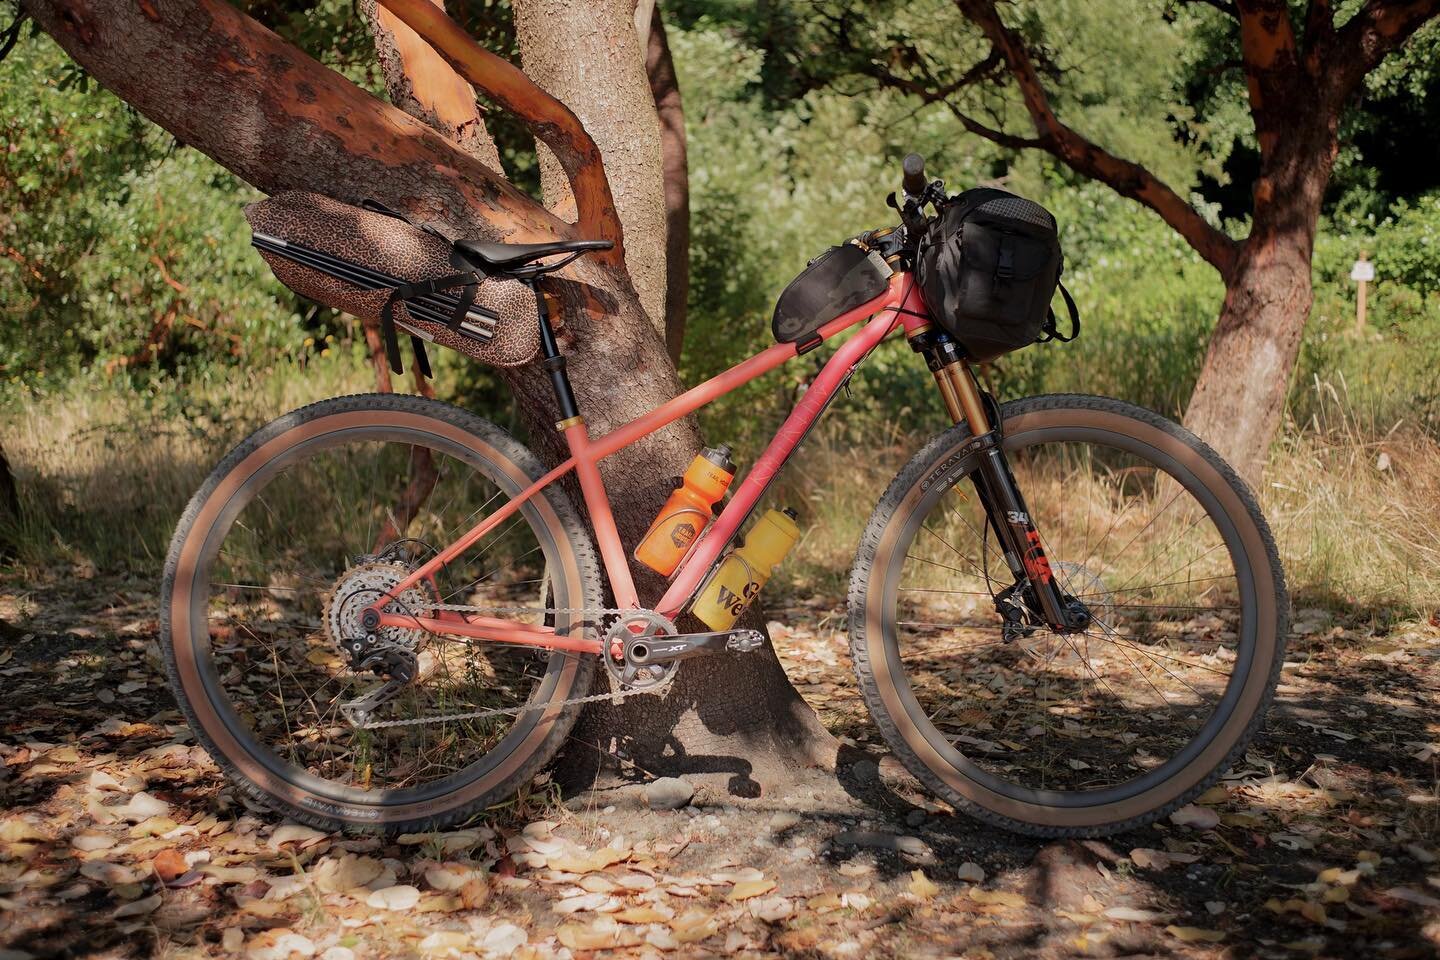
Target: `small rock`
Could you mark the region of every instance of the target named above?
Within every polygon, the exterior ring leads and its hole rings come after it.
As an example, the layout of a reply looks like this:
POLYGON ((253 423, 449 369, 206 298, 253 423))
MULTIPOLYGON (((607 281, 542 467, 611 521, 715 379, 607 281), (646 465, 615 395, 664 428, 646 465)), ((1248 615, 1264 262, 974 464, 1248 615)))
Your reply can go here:
POLYGON ((864 784, 875 782, 879 775, 878 765, 874 761, 867 759, 863 759, 854 763, 851 768, 851 772, 857 782, 864 784))
POLYGON ((902 855, 913 862, 924 863, 934 862, 933 852, 925 842, 918 837, 863 830, 852 830, 839 833, 831 841, 831 846, 853 846, 892 851, 902 855))
POLYGON ((985 871, 976 862, 966 862, 961 864, 957 872, 957 878, 963 881, 967 881, 973 883, 982 883, 986 876, 985 871))
POLYGON ((921 826, 925 821, 927 817, 925 811, 918 808, 910 811, 906 816, 905 821, 906 825, 913 828, 921 826))
POLYGON ((666 810, 677 809, 687 804, 694 795, 694 788, 686 779, 675 777, 662 777, 648 784, 645 789, 645 799, 648 807, 655 810, 666 810))
POLYGON ((773 815, 769 822, 770 829, 775 832, 781 832, 797 826, 803 821, 799 815, 792 812, 782 811, 773 815))

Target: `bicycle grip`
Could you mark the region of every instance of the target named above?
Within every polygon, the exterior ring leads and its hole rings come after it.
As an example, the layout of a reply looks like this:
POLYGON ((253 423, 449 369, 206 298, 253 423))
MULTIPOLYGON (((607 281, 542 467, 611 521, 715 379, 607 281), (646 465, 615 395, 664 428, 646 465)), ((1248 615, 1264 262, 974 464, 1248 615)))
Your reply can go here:
POLYGON ((906 194, 913 197, 918 197, 925 189, 927 185, 924 169, 924 158, 916 153, 910 153, 905 156, 902 162, 903 177, 902 185, 906 194))

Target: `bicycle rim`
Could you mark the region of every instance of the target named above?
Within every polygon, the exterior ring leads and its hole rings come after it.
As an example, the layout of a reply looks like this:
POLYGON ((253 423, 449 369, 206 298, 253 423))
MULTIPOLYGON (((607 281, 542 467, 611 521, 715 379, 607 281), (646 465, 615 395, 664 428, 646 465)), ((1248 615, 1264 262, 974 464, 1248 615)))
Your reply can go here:
MULTIPOLYGON (((417 629, 386 628, 380 638, 414 652, 420 677, 374 714, 377 720, 412 720, 483 709, 522 711, 479 719, 358 730, 339 709, 382 684, 381 676, 352 669, 341 643, 355 630, 360 610, 412 568, 503 504, 527 481, 517 467, 451 425, 423 417, 369 412, 298 425, 234 465, 207 499, 182 551, 172 604, 185 612, 175 619, 176 663, 187 697, 227 758, 253 781, 299 788, 294 797, 324 811, 327 803, 416 813, 498 782, 529 758, 555 721, 554 701, 576 693, 577 655, 433 636, 417 629)), ((403 594, 391 610, 425 615, 440 603, 533 612, 493 615, 569 630, 579 618, 542 610, 584 606, 558 520, 542 496, 525 506, 464 558, 403 594)))

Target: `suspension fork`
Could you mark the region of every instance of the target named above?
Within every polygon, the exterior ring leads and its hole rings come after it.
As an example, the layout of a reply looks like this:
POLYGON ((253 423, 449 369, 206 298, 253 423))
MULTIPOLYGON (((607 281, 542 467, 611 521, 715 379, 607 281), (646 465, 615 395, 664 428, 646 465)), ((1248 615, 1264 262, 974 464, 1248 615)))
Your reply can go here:
POLYGON ((974 476, 976 492, 1002 546, 1007 565, 1016 583, 1027 582, 1039 611, 1051 629, 1066 632, 1084 628, 1089 621, 1088 611, 1063 594, 1056 582, 1040 537, 1002 448, 997 406, 993 420, 971 368, 953 340, 945 333, 928 326, 910 334, 910 346, 924 356, 953 423, 967 423, 974 438, 989 437, 992 441, 981 448, 979 467, 974 476))

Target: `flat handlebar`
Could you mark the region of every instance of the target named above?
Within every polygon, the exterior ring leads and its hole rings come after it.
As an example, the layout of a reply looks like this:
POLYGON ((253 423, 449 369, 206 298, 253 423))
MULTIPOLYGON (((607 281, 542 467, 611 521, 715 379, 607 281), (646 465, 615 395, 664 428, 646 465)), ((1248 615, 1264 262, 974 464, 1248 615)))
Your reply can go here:
POLYGON ((916 153, 910 153, 905 156, 902 162, 903 177, 902 186, 905 193, 912 197, 918 197, 923 194, 928 184, 924 169, 925 163, 923 157, 916 153))

